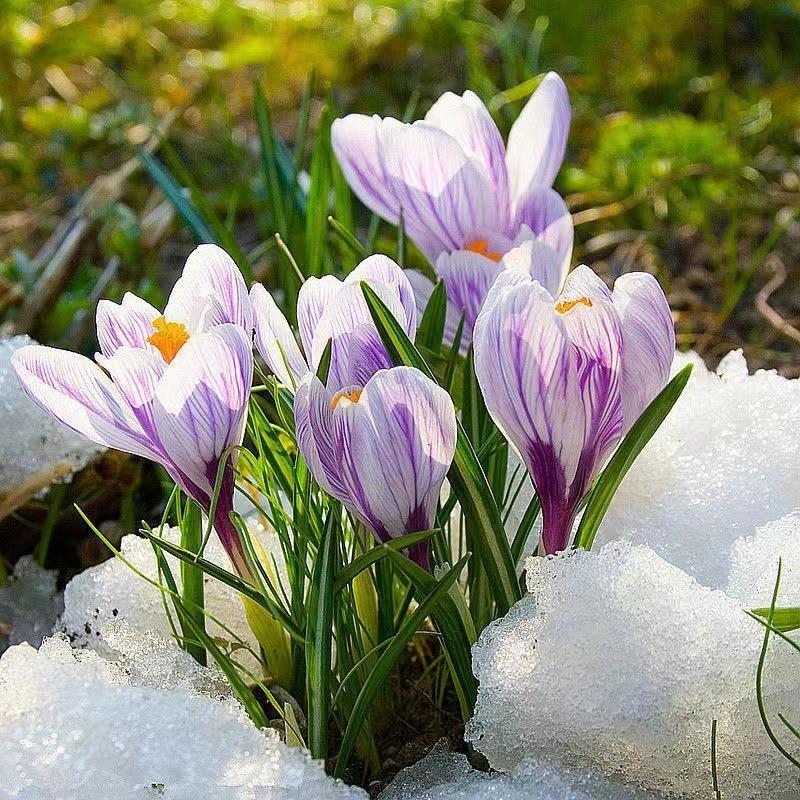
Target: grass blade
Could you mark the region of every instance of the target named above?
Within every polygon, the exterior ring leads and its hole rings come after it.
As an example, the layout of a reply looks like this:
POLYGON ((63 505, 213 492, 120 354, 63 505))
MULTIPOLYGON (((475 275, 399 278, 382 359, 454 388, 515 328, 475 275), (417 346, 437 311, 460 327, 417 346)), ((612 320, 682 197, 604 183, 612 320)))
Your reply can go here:
MULTIPOLYGON (((204 601, 204 573, 196 564, 189 561, 181 561, 180 566, 182 591, 181 595, 188 615, 192 617, 197 626, 205 630, 204 601)), ((202 515, 199 507, 192 500, 187 499, 184 513, 180 521, 180 539, 181 547, 198 555, 202 550, 203 534, 202 515)), ((206 665, 206 650, 202 647, 191 642, 187 647, 187 651, 202 665, 206 665)), ((184 629, 184 636, 189 639, 189 632, 184 629)))
POLYGON ((308 706, 308 746, 313 758, 324 759, 327 755, 330 708, 330 687, 333 629, 333 591, 335 576, 339 527, 337 520, 336 505, 329 512, 314 564, 309 596, 305 654, 306 666, 306 694, 308 706))
POLYGON ((689 364, 675 376, 645 410, 629 431, 596 482, 589 496, 585 510, 577 531, 574 546, 589 550, 592 546, 601 523, 622 480, 638 455, 660 426, 682 393, 689 379, 693 366, 689 364))
POLYGON ((284 237, 288 234, 286 223, 286 214, 284 194, 281 189, 278 172, 276 145, 272 127, 270 110, 260 82, 256 81, 254 85, 254 103, 260 148, 260 155, 264 182, 267 193, 274 229, 284 237))
POLYGON ((324 259, 326 248, 331 179, 330 111, 326 108, 321 117, 313 149, 310 172, 310 186, 307 200, 305 233, 306 241, 306 256, 305 273, 310 276, 321 276, 324 272, 324 259))
POLYGON ((414 343, 419 347, 425 348, 435 353, 439 353, 441 349, 445 327, 447 303, 446 289, 443 281, 439 279, 428 301, 418 327, 414 343))
POLYGON ((354 746, 379 691, 386 681, 396 662, 425 619, 447 594, 469 558, 469 553, 457 562, 424 598, 414 613, 409 616, 380 655, 360 691, 349 718, 342 740, 334 772, 334 777, 341 778, 349 761, 354 746))

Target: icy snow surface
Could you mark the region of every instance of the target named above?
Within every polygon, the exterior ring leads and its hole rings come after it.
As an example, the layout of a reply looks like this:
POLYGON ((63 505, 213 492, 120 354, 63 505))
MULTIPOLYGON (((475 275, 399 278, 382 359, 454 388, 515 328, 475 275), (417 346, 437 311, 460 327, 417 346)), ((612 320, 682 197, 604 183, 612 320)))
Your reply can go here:
POLYGON ((10 511, 36 492, 59 480, 65 480, 88 463, 101 449, 63 426, 37 407, 22 391, 10 363, 11 355, 22 346, 36 343, 27 336, 0 337, 0 418, 6 421, 13 420, 13 424, 5 424, 0 439, 0 510, 10 511))
POLYGON ((125 665, 108 662, 95 652, 72 650, 65 637, 48 638, 38 652, 26 644, 8 649, 0 662, 0 797, 28 800, 242 800, 367 800, 364 793, 327 778, 320 763, 312 761, 304 750, 285 747, 273 731, 258 732, 235 701, 218 695, 218 680, 213 671, 198 666, 171 644, 172 654, 161 649, 164 640, 158 639, 155 651, 147 652, 147 638, 117 630, 116 644, 124 650, 130 642, 140 652, 129 661, 145 671, 134 675, 125 665), (158 662, 164 656, 171 660, 173 669, 162 670, 158 662))
POLYGON ((56 588, 57 572, 41 568, 30 556, 23 556, 17 563, 7 583, 0 587, 0 625, 8 631, 7 642, 5 635, 0 634, 0 653, 4 650, 6 645, 12 645, 28 642, 37 648, 41 643, 43 637, 52 633, 57 619, 63 609, 63 596, 56 588))
POLYGON ((690 361, 694 364, 693 375, 679 400, 625 477, 601 526, 596 544, 620 538, 646 545, 709 587, 720 588, 726 584, 733 543, 741 536, 750 536, 757 527, 800 508, 800 380, 788 380, 772 372, 760 371, 750 376, 740 350, 725 356, 716 373, 708 371, 696 355, 676 355, 674 372, 690 361))
MULTIPOLYGON (((172 637, 160 590, 146 581, 118 558, 113 558, 98 566, 88 569, 74 578, 66 587, 63 627, 76 645, 89 645, 106 656, 110 652, 103 628, 114 620, 122 619, 134 630, 159 632, 165 638, 172 637)), ((236 639, 211 620, 207 621, 207 631, 220 642, 227 642, 234 647, 243 642, 257 653, 258 645, 248 625, 240 595, 221 582, 205 576, 206 609, 235 633, 236 639)), ((139 571, 153 580, 158 580, 156 561, 152 546, 147 540, 135 535, 122 538, 121 551, 125 559, 139 571)), ((230 563, 216 535, 211 534, 204 553, 205 558, 229 570, 230 563)), ((267 552, 273 554, 281 566, 280 549, 275 536, 268 536, 262 527, 253 522, 252 517, 248 519, 251 531, 259 537, 267 552)), ((237 648, 236 658, 250 670, 260 672, 257 662, 245 649, 237 648)), ((179 560, 166 556, 175 580, 180 585, 179 560)), ((164 530, 164 536, 175 543, 180 539, 177 527, 164 530)))
MULTIPOLYGON (((743 613, 739 597, 761 593, 761 576, 736 574, 735 596, 699 585, 694 579, 644 546, 617 541, 589 554, 581 551, 549 559, 528 559, 528 596, 484 632, 473 652, 473 668, 480 684, 476 714, 467 729, 467 737, 499 771, 511 772, 530 756, 589 770, 648 789, 692 798, 710 795, 710 735, 712 720, 718 720, 717 740, 719 780, 722 796, 731 800, 787 800, 800 796, 800 774, 775 751, 762 728, 756 706, 754 677, 764 629, 743 613)), ((765 701, 774 718, 779 711, 795 721, 800 714, 797 686, 800 663, 798 654, 782 643, 773 643, 765 677, 765 701)), ((772 580, 777 562, 775 536, 799 535, 796 516, 763 528, 755 537, 737 544, 736 553, 756 564, 767 564, 772 580)))
POLYGON ((378 800, 657 800, 655 795, 614 784, 597 774, 568 770, 558 770, 541 763, 526 761, 512 775, 488 774, 473 770, 464 755, 435 750, 420 762, 400 772, 391 784, 381 793, 378 800))

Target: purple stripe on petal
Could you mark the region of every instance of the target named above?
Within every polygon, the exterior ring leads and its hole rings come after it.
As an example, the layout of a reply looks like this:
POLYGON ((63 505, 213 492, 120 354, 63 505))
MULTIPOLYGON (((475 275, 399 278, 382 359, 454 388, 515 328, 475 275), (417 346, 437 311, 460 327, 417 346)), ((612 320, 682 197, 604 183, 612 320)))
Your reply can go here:
POLYGON ((295 387, 308 370, 308 366, 288 323, 284 315, 278 308, 273 298, 263 285, 257 283, 252 286, 250 295, 254 318, 256 348, 270 369, 284 386, 295 387))
POLYGON ((382 148, 384 139, 403 124, 391 118, 384 119, 357 114, 353 114, 334 121, 331 130, 332 146, 347 182, 360 200, 371 210, 395 225, 399 219, 399 205, 390 190, 383 163, 382 148))
POLYGON ((161 312, 139 297, 128 292, 124 296, 120 305, 108 300, 102 300, 98 303, 96 315, 97 336, 101 351, 105 356, 111 356, 119 347, 126 346, 148 348, 147 339, 154 332, 153 323, 155 319, 161 316, 161 312))
POLYGON ((384 255, 376 254, 365 259, 346 277, 345 283, 359 282, 363 281, 373 286, 377 284, 383 284, 396 291, 400 304, 404 310, 404 318, 398 318, 408 336, 412 339, 416 331, 417 310, 414 292, 408 278, 403 270, 390 258, 384 255))
POLYGON ((25 346, 12 355, 12 362, 22 388, 35 403, 69 428, 98 444, 158 461, 162 460, 163 455, 157 442, 149 440, 125 399, 101 368, 82 355, 43 346, 25 346))
POLYGON ((486 177, 494 189, 498 219, 508 220, 509 216, 509 196, 508 179, 505 158, 505 146, 497 126, 482 101, 471 91, 466 91, 462 97, 448 91, 435 102, 425 117, 426 121, 448 133, 460 144, 462 148, 482 166, 486 177))
POLYGON ((505 253, 500 263, 500 269, 524 269, 550 293, 555 296, 560 290, 566 275, 562 258, 552 247, 537 239, 528 239, 505 253))
POLYGON ((675 349, 674 325, 666 298, 656 279, 647 273, 636 272, 619 277, 614 285, 613 302, 620 318, 623 348, 622 365, 622 394, 624 414, 624 430, 628 430, 648 405, 664 387, 668 379, 675 349))
POLYGON ((334 300, 345 284, 337 278, 329 274, 320 278, 311 277, 306 280, 299 290, 297 304, 297 319, 300 338, 306 358, 313 365, 312 346, 315 332, 324 314, 331 306, 334 300))
POLYGON ((519 198, 514 208, 515 227, 523 229, 529 228, 535 237, 554 249, 562 258, 564 273, 568 270, 571 261, 574 236, 572 218, 561 196, 552 189, 545 187, 534 187, 519 198))
POLYGON ((563 161, 571 118, 571 111, 567 90, 561 78, 555 72, 549 72, 531 97, 512 127, 509 135, 506 161, 508 170, 512 199, 518 199, 531 188, 536 186, 551 187, 563 161))
POLYGON ((253 328, 253 319, 248 292, 241 273, 234 261, 224 250, 216 245, 205 244, 197 247, 189 256, 181 276, 174 286, 164 312, 166 319, 170 321, 183 322, 191 332, 197 329, 199 316, 204 306, 203 298, 213 298, 221 311, 216 316, 221 317, 217 322, 237 324, 250 335, 253 328))
POLYGON ((163 449, 180 470, 209 497, 214 483, 208 476, 214 475, 221 456, 226 449, 242 442, 252 378, 253 358, 249 338, 239 326, 223 325, 191 337, 168 367, 156 388, 154 420, 163 449))

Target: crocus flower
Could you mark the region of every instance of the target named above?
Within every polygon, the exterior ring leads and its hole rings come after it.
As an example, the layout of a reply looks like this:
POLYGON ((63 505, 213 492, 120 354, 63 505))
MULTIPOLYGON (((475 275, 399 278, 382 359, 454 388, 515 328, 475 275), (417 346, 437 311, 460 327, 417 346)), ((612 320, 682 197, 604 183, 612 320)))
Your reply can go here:
MULTIPOLYGON (((314 374, 308 374, 298 386, 294 405, 298 445, 313 475, 322 488, 341 502, 382 542, 410 533, 430 529, 434 523, 436 507, 443 481, 453 458, 456 440, 456 421, 453 403, 447 392, 417 370, 406 366, 377 371, 363 386, 349 386, 334 392, 324 386, 314 374)), ((428 542, 413 548, 408 555, 428 569, 428 542)))
MULTIPOLYGON (((470 90, 459 96, 449 92, 440 97, 423 120, 408 125, 393 119, 353 114, 333 122, 332 145, 350 187, 368 208, 396 225, 402 212, 405 229, 445 282, 448 295, 458 313, 464 312, 467 335, 505 254, 527 241, 538 243, 513 257, 516 264, 527 261, 528 272, 555 291, 570 261, 573 238, 572 220, 561 197, 551 187, 563 160, 571 114, 566 87, 558 74, 548 73, 511 128, 507 148, 485 104, 470 90)), ((425 291, 425 282, 418 277, 420 291, 425 291)))
POLYGON ((253 285, 251 297, 254 314, 256 347, 269 368, 284 385, 294 389, 309 371, 316 372, 329 340, 333 343, 327 385, 333 392, 345 386, 357 384, 363 386, 378 369, 392 367, 392 362, 377 332, 362 293, 361 282, 369 284, 400 322, 409 337, 414 338, 417 317, 414 292, 404 271, 390 258, 380 255, 373 255, 364 260, 342 281, 333 276, 306 279, 298 294, 297 316, 301 348, 298 344, 286 319, 267 290, 260 284, 253 285))
POLYGON ((588 267, 582 265, 568 275, 563 291, 556 299, 523 270, 508 270, 497 279, 476 322, 474 337, 475 370, 491 417, 522 456, 542 503, 544 552, 550 554, 567 548, 578 507, 607 456, 666 383, 675 350, 674 328, 667 301, 657 281, 647 273, 631 273, 618 278, 612 293, 588 267))
MULTIPOLYGON (((222 249, 205 244, 191 253, 162 313, 142 299, 128 292, 120 304, 101 300, 97 310, 97 335, 101 350, 95 362, 79 354, 38 345, 23 347, 13 355, 13 364, 22 387, 34 402, 69 428, 103 446, 125 451, 160 463, 180 487, 208 513, 221 459, 242 442, 252 378, 252 315, 247 290, 238 268, 222 249)), ((237 533, 229 517, 233 496, 233 474, 230 457, 226 459, 214 525, 235 567, 245 578, 250 574, 237 533)))

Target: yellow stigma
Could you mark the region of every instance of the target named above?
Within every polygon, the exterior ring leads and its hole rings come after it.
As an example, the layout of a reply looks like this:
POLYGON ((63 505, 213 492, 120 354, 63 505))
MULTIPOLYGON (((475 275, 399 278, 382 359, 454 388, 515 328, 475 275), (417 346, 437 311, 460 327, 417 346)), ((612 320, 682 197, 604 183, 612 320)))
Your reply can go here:
POLYGON ((168 365, 173 360, 181 348, 189 340, 190 336, 183 323, 168 322, 163 315, 153 321, 154 333, 146 340, 157 348, 168 365))
POLYGON ((502 254, 488 250, 488 243, 486 239, 477 239, 467 244, 465 250, 479 254, 495 262, 499 262, 502 258, 502 254))
POLYGON ((357 403, 359 400, 362 393, 361 388, 349 391, 340 391, 335 394, 331 400, 330 404, 332 410, 336 408, 341 401, 345 400, 349 403, 357 403))
POLYGON ((566 300, 556 303, 555 308, 556 311, 561 314, 565 314, 578 305, 583 305, 589 308, 593 306, 591 299, 587 297, 581 297, 573 300, 566 300))

